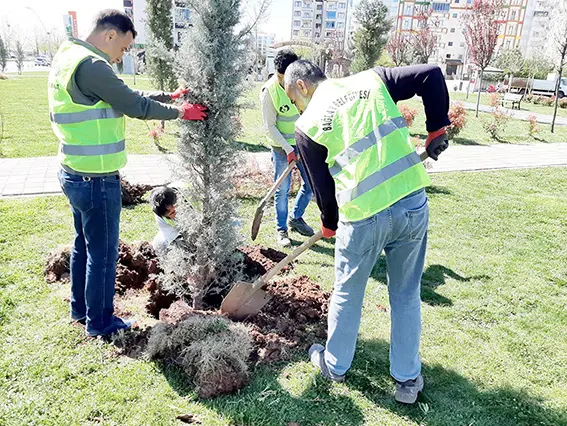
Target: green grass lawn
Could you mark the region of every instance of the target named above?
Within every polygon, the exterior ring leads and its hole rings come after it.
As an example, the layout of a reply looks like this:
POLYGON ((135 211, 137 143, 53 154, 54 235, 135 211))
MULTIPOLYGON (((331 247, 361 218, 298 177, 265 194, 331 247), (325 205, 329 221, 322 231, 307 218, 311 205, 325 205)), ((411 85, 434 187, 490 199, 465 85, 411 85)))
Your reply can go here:
MULTIPOLYGON (((295 422, 302 426, 354 425, 468 425, 499 426, 567 425, 567 263, 567 201, 564 196, 567 183, 567 169, 552 169, 432 175, 434 185, 429 191, 431 214, 428 255, 423 282, 423 325, 422 352, 426 390, 415 407, 400 406, 393 401, 393 385, 388 373, 389 316, 376 306, 388 306, 384 262, 379 262, 368 285, 355 363, 343 385, 324 382, 300 353, 292 361, 256 368, 250 385, 237 394, 200 402, 185 381, 175 372, 146 361, 112 357, 112 346, 83 336, 82 330, 69 324, 64 286, 44 284, 41 270, 46 254, 58 245, 72 241, 72 219, 64 197, 0 200, 0 413, 0 425, 181 425, 174 416, 185 413, 197 414, 204 425, 277 426, 295 422)), ((294 274, 306 274, 329 290, 333 283, 333 241, 324 241, 298 261, 294 274)), ((147 204, 122 211, 121 238, 129 242, 153 237, 155 225, 147 204)), ((274 247, 273 211, 266 212, 258 242, 274 247)), ((246 242, 256 200, 242 200, 243 234, 246 242)), ((308 223, 318 224, 316 205, 308 209, 308 223)))
MULTIPOLYGON (((19 76, 12 75, 10 80, 0 80, 0 107, 5 125, 4 138, 0 143, 0 156, 9 157, 22 157, 51 156, 57 154, 58 143, 51 129, 48 114, 47 89, 47 73, 19 76)), ((499 141, 495 141, 483 130, 481 121, 489 118, 489 114, 481 113, 479 119, 474 117, 474 112, 468 111, 468 125, 455 141, 456 144, 481 145, 503 142, 513 143, 554 142, 567 142, 567 126, 558 126, 555 134, 551 134, 548 125, 542 125, 542 131, 533 138, 528 135, 528 122, 511 120, 499 141)), ((157 154, 161 150, 176 150, 176 134, 178 129, 176 121, 166 123, 166 133, 161 137, 158 148, 148 132, 160 123, 156 121, 146 122, 127 118, 127 146, 129 154, 157 154)), ((263 130, 258 96, 261 86, 259 82, 250 85, 242 100, 241 119, 243 130, 238 139, 244 150, 265 150, 265 134, 263 130)), ((412 99, 406 103, 418 109, 419 113, 411 129, 413 135, 424 139, 427 135, 425 128, 425 114, 420 100, 412 99)), ((124 80, 133 88, 143 90, 151 90, 150 81, 145 77, 138 77, 134 86, 132 76, 124 76, 124 80)), ((452 100, 460 100, 465 94, 451 93, 452 100)), ((546 107, 525 104, 541 109, 546 107)), ((567 115, 567 110, 560 110, 567 115)))
MULTIPOLYGON (((521 110, 533 112, 538 114, 549 115, 553 115, 553 107, 533 104, 534 103, 522 102, 521 105, 521 110)), ((468 99, 466 99, 466 93, 456 92, 450 91, 450 96, 452 100, 455 100, 472 103, 476 104, 477 98, 477 93, 470 93, 468 99)), ((490 97, 489 93, 481 93, 481 99, 480 103, 483 105, 489 105, 490 97)), ((558 117, 567 117, 567 109, 562 108, 558 108, 558 117)), ((509 107, 509 103, 507 106, 509 107)))

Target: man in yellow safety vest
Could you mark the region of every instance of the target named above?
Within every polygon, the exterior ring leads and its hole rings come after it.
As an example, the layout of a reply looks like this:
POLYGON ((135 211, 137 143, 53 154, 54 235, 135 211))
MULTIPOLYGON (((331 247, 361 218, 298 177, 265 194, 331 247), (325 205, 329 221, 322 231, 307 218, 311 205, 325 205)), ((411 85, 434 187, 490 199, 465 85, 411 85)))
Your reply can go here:
POLYGON ((396 381, 395 400, 404 403, 414 403, 423 387, 419 349, 421 324, 420 307, 420 284, 425 258, 429 211, 425 189, 431 182, 411 140, 407 126, 397 106, 397 102, 418 95, 423 98, 429 135, 426 142, 428 155, 434 159, 448 146, 445 127, 450 124, 448 117, 449 98, 444 77, 438 67, 425 65, 390 69, 378 68, 340 79, 327 79, 317 66, 307 61, 297 61, 289 66, 285 75, 285 90, 302 114, 296 125, 296 142, 308 174, 321 214, 323 235, 328 238, 336 235, 335 260, 335 283, 328 314, 328 339, 325 347, 316 343, 309 350, 311 360, 327 379, 342 381, 353 360, 365 289, 369 277, 383 250, 386 256, 388 284, 391 312, 390 373, 396 381))
POLYGON ((288 233, 288 228, 305 236, 310 236, 314 234, 313 229, 304 221, 303 216, 312 196, 312 192, 302 162, 297 158, 295 147, 295 122, 299 117, 299 113, 288 97, 283 88, 284 73, 289 65, 299 58, 292 50, 279 50, 273 61, 277 71, 263 87, 260 97, 263 121, 267 134, 267 139, 272 151, 272 159, 275 173, 274 180, 278 179, 292 161, 296 161, 302 180, 302 185, 297 195, 291 217, 288 223, 288 198, 291 185, 291 174, 285 179, 275 193, 276 228, 278 235, 278 244, 288 248, 291 244, 288 233))
POLYGON ((202 120, 206 118, 206 107, 185 103, 180 106, 161 104, 180 98, 187 93, 187 89, 179 89, 173 93, 144 93, 131 90, 114 73, 111 64, 121 62, 123 56, 133 43, 136 33, 131 19, 123 12, 116 10, 103 10, 96 18, 94 28, 86 40, 71 39, 63 43, 55 56, 49 77, 48 90, 51 125, 60 142, 59 151, 61 163, 59 178, 62 189, 70 203, 74 219, 75 236, 71 259, 71 319, 86 325, 86 333, 91 336, 103 336, 131 327, 132 321, 115 317, 113 301, 118 250, 119 224, 121 208, 121 192, 119 170, 125 166, 127 159, 125 147, 125 115, 140 119, 174 120, 178 118, 188 120, 202 120))

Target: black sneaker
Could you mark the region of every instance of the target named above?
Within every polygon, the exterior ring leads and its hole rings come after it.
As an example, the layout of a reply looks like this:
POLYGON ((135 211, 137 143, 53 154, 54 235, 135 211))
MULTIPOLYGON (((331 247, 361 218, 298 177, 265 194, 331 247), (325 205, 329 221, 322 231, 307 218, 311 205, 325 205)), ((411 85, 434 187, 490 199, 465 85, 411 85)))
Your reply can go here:
POLYGON ((424 385, 424 381, 421 373, 416 379, 405 381, 407 382, 400 382, 396 381, 395 401, 406 404, 413 404, 417 401, 418 393, 423 391, 424 385))
POLYGON ((291 230, 295 231, 304 236, 310 237, 314 235, 314 231, 311 227, 307 225, 303 218, 298 218, 300 219, 291 219, 289 222, 289 226, 291 230))
POLYGON ((289 238, 288 233, 287 231, 281 230, 282 231, 278 231, 277 243, 282 247, 288 248, 286 247, 291 247, 291 241, 289 238))

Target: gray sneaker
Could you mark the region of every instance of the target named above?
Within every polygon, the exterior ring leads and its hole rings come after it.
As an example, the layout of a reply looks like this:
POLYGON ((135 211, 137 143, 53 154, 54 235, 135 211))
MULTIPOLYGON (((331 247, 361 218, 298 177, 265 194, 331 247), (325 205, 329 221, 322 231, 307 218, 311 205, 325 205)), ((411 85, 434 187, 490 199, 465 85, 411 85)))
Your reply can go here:
POLYGON ((291 240, 289 239, 288 232, 283 230, 279 231, 278 230, 278 235, 277 240, 278 244, 283 247, 290 247, 291 245, 291 240))
POLYGON ((309 354, 311 362, 314 366, 318 367, 323 377, 332 381, 337 382, 343 382, 345 379, 345 375, 337 375, 331 372, 328 368, 324 360, 324 353, 325 349, 322 345, 318 344, 313 344, 309 350, 309 354))
POLYGON ((424 381, 421 373, 416 379, 403 382, 396 381, 395 401, 406 404, 414 404, 418 397, 418 393, 423 391, 424 385, 424 381))
POLYGON ((311 227, 307 225, 303 218, 298 218, 300 219, 291 219, 288 224, 291 230, 295 231, 304 236, 310 237, 314 235, 314 231, 311 227))

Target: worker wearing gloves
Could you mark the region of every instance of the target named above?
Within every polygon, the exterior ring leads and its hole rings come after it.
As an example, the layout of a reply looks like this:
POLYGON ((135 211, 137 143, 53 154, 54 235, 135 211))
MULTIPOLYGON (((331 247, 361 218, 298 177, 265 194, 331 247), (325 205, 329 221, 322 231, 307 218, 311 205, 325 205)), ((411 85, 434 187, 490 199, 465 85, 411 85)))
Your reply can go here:
POLYGON ((113 299, 118 252, 119 224, 121 208, 121 194, 119 170, 125 166, 127 159, 125 148, 125 116, 141 119, 173 120, 179 118, 187 120, 202 120, 207 117, 205 106, 184 103, 180 106, 168 105, 158 102, 181 98, 187 93, 187 89, 179 89, 172 94, 160 92, 151 94, 130 90, 114 73, 111 64, 120 62, 124 54, 132 44, 136 34, 133 23, 127 15, 117 10, 104 10, 97 15, 93 30, 85 41, 73 39, 63 43, 55 56, 49 78, 49 104, 52 127, 60 142, 59 151, 61 162, 59 178, 62 189, 70 203, 74 219, 75 237, 71 257, 71 318, 86 325, 86 333, 91 336, 105 336, 130 327, 133 322, 115 317, 113 299))
MULTIPOLYGON (((274 181, 283 174, 289 163, 296 160, 303 181, 294 206, 289 224, 289 228, 305 236, 310 236, 314 234, 313 229, 307 225, 302 217, 312 197, 312 192, 302 163, 298 160, 295 148, 295 122, 299 117, 299 113, 294 105, 290 101, 283 88, 283 77, 288 66, 299 58, 291 50, 281 50, 275 56, 274 63, 277 71, 263 87, 260 96, 264 127, 266 128, 268 141, 272 149, 272 158, 275 172, 274 181)), ((288 199, 291 183, 291 173, 282 183, 275 193, 276 226, 278 234, 278 244, 288 248, 291 244, 288 233, 288 199)))
POLYGON ((317 66, 307 61, 297 61, 290 65, 285 74, 285 88, 289 97, 302 113, 296 124, 296 141, 321 212, 323 234, 327 239, 336 235, 335 260, 335 282, 328 315, 328 338, 325 347, 316 343, 309 350, 311 361, 320 369, 323 376, 334 381, 342 381, 353 360, 365 290, 368 279, 383 250, 386 254, 388 287, 391 311, 390 372, 396 382, 395 400, 405 403, 414 403, 423 387, 419 350, 421 326, 420 301, 420 284, 425 258, 429 212, 425 188, 431 182, 411 140, 407 126, 396 105, 399 101, 418 95, 422 97, 426 113, 428 136, 426 143, 428 155, 435 160, 448 145, 445 127, 451 123, 448 118, 449 98, 443 75, 437 66, 422 65, 390 69, 378 68, 340 79, 327 79, 317 66))

